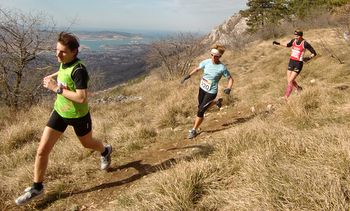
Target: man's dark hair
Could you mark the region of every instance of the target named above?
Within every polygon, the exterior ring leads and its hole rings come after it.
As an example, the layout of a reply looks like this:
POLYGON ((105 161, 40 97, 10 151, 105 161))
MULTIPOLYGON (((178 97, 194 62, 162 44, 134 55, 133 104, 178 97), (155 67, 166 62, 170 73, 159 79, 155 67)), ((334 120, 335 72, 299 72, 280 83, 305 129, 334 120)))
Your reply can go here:
POLYGON ((57 41, 63 45, 68 47, 71 51, 78 50, 78 49, 80 45, 77 37, 70 33, 66 32, 61 32, 58 37, 57 41))

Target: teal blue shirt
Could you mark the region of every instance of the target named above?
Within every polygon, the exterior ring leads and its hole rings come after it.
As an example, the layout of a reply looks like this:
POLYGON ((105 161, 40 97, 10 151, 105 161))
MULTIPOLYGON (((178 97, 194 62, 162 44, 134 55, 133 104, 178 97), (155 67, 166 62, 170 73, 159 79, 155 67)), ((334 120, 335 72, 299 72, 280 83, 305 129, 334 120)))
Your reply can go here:
POLYGON ((231 77, 230 73, 224 64, 221 63, 217 64, 213 64, 213 63, 211 59, 207 59, 201 62, 200 62, 199 66, 203 71, 203 76, 200 83, 200 87, 205 91, 212 94, 216 94, 218 91, 218 85, 219 81, 223 75, 226 79, 227 78, 231 77))

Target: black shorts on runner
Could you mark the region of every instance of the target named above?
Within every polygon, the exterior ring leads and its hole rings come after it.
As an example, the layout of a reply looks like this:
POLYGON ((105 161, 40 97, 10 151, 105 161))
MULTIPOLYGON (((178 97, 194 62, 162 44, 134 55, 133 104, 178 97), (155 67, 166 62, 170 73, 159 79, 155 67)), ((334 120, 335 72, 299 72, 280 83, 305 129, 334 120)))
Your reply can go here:
POLYGON ((55 130, 59 131, 63 133, 66 129, 68 125, 74 126, 73 127, 76 134, 76 135, 80 137, 85 135, 89 133, 92 129, 92 123, 90 113, 89 113, 83 117, 69 119, 71 118, 64 118, 59 115, 55 110, 53 110, 46 126, 47 126, 55 130))
POLYGON ((197 117, 204 117, 204 114, 205 112, 209 107, 212 101, 216 99, 217 93, 215 94, 208 93, 202 89, 200 88, 199 87, 198 102, 198 106, 197 117))
POLYGON ((303 61, 299 61, 290 59, 288 66, 288 70, 293 71, 297 73, 300 73, 303 67, 303 61))

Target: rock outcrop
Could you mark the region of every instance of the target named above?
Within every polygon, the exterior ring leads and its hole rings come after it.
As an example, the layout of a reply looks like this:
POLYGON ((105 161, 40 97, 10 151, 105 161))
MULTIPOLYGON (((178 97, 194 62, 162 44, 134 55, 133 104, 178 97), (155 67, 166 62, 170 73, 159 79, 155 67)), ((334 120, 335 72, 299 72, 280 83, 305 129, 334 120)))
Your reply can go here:
POLYGON ((246 22, 247 22, 246 18, 243 17, 239 14, 235 14, 229 18, 222 24, 212 30, 206 37, 203 41, 206 44, 216 43, 216 42, 224 44, 228 44, 232 41, 232 37, 236 37, 240 35, 245 32, 248 27, 246 22))

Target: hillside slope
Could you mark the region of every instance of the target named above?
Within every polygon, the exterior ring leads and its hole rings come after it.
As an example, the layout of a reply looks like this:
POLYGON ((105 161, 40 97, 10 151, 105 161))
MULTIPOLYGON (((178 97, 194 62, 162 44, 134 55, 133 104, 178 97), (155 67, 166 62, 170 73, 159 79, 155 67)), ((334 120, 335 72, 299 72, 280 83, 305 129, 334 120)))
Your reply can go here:
MULTIPOLYGON (((15 114, 5 110, 1 116, 0 132, 2 141, 0 145, 0 181, 1 210, 8 210, 349 210, 350 184, 350 134, 349 129, 350 105, 349 94, 350 64, 347 59, 350 52, 349 44, 331 28, 303 32, 318 53, 318 57, 306 64, 297 81, 305 88, 300 96, 293 94, 287 104, 282 98, 286 84, 286 70, 290 49, 272 46, 272 40, 253 43, 241 52, 227 51, 221 60, 228 65, 235 81, 232 95, 224 97, 224 110, 214 108, 207 114, 198 137, 190 141, 186 137, 195 117, 199 75, 182 85, 177 81, 162 81, 155 72, 141 80, 112 90, 96 98, 123 96, 136 97, 129 100, 105 103, 92 103, 92 113, 95 136, 114 146, 112 169, 108 172, 98 171, 98 155, 82 148, 70 128, 52 152, 46 182, 47 197, 20 208, 14 206, 13 199, 31 182, 33 161, 38 140, 51 108, 51 104, 43 104, 28 111, 15 114), (345 63, 340 64, 338 58, 345 63)), ((294 36, 279 40, 286 43, 294 36)), ((203 54, 196 62, 209 57, 203 54)), ((220 85, 227 84, 224 78, 220 85)))

